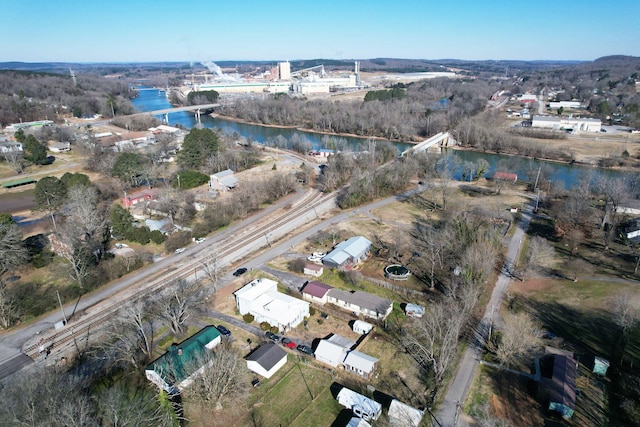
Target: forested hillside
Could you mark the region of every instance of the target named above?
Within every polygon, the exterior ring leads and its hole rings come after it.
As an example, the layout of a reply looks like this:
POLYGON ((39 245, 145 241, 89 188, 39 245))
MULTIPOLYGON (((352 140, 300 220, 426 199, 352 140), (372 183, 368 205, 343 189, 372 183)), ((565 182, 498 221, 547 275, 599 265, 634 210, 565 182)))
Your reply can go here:
POLYGON ((47 119, 52 120, 63 115, 72 115, 76 117, 81 117, 87 115, 101 114, 106 117, 110 117, 114 114, 128 114, 134 111, 129 100, 135 94, 126 83, 88 74, 80 74, 74 79, 69 75, 27 71, 0 70, 0 125, 4 126, 13 123, 47 119))

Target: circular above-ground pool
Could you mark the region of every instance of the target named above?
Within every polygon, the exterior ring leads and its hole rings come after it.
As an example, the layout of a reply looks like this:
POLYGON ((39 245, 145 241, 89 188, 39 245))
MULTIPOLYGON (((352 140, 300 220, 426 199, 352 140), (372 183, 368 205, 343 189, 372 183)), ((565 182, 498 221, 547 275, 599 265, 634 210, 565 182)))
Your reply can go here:
POLYGON ((397 264, 387 266, 384 270, 385 272, 385 277, 394 280, 407 280, 410 274, 411 274, 408 268, 402 265, 397 264))

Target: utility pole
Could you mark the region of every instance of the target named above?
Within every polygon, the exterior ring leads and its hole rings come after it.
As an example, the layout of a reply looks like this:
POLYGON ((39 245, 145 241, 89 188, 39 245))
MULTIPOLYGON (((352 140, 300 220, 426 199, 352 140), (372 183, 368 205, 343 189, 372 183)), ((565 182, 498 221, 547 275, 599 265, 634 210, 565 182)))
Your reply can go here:
POLYGON ((60 305, 63 317, 64 322, 65 326, 67 323, 67 319, 64 310, 58 290, 56 290, 57 297, 60 305))
MULTIPOLYGON (((534 186, 534 192, 538 187, 538 182, 541 170, 541 166, 539 166, 539 167, 536 178, 534 186)), ((537 210, 537 205, 536 208, 537 210)))

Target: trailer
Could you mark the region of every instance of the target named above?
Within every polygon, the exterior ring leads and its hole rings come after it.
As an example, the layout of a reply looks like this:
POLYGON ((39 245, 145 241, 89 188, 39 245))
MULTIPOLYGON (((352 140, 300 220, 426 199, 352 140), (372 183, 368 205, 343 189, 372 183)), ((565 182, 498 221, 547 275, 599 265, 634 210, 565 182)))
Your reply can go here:
POLYGON ((382 412, 382 405, 379 403, 367 397, 345 387, 343 387, 337 395, 337 400, 340 404, 353 412, 357 416, 367 421, 376 420, 378 419, 382 412))

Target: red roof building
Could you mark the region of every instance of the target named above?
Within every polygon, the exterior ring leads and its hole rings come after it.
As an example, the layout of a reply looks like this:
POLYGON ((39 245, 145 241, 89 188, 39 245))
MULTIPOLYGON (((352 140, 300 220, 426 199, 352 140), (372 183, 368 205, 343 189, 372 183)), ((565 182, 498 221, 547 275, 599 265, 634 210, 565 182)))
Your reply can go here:
POLYGON ((122 202, 125 207, 130 207, 142 202, 152 200, 156 198, 159 192, 159 189, 143 189, 130 194, 125 193, 122 202))
POLYGON ((333 287, 318 281, 309 281, 305 286, 302 291, 303 295, 303 299, 321 304, 325 304, 327 302, 328 294, 329 290, 333 289, 333 287))

